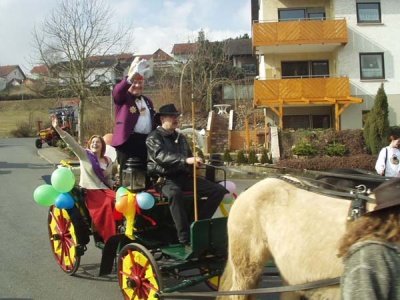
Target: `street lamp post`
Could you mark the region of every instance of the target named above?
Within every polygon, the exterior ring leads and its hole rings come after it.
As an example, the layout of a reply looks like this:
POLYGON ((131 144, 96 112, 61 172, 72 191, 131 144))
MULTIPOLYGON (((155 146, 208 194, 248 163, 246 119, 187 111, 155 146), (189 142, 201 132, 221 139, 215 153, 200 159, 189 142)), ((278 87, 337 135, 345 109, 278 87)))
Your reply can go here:
POLYGON ((185 70, 188 65, 191 64, 191 61, 187 61, 189 62, 185 63, 182 69, 180 79, 180 104, 182 112, 184 111, 183 107, 182 90, 182 83, 185 70))

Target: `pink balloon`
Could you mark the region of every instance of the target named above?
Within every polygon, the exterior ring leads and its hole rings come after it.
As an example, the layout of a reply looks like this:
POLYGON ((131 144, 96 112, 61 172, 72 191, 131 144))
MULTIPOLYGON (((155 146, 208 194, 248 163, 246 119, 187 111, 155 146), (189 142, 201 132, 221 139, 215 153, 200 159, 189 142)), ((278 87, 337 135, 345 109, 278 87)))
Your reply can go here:
POLYGON ((235 193, 236 191, 236 184, 234 182, 230 181, 222 181, 218 184, 220 184, 226 188, 229 192, 231 194, 235 193))

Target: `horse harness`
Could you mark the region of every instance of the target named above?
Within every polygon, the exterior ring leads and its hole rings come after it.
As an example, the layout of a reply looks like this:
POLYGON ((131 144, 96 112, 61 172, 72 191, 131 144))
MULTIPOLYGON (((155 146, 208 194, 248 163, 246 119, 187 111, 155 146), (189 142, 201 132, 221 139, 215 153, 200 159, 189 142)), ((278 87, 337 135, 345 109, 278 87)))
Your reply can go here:
POLYGON ((317 193, 328 196, 333 196, 345 200, 350 200, 351 202, 347 218, 348 221, 352 221, 360 217, 367 212, 367 202, 375 203, 375 199, 368 196, 372 192, 365 184, 358 185, 353 189, 345 189, 348 191, 342 192, 328 189, 315 186, 310 183, 318 180, 307 178, 295 177, 298 181, 289 178, 282 175, 277 175, 276 178, 280 179, 293 185, 298 188, 317 193))

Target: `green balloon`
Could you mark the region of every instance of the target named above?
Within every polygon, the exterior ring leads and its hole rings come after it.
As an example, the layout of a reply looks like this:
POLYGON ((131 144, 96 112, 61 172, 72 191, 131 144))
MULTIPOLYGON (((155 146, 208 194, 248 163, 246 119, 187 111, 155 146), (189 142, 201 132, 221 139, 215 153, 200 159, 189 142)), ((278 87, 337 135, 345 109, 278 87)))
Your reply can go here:
POLYGON ((129 191, 124 187, 119 187, 116 192, 116 200, 119 200, 120 198, 121 197, 127 193, 129 191))
POLYGON ((35 202, 42 206, 50 206, 54 204, 56 199, 60 194, 57 190, 55 190, 53 186, 48 184, 44 184, 36 188, 33 194, 33 199, 34 197, 35 202))
POLYGON ((66 193, 68 192, 74 187, 75 183, 75 177, 71 169, 64 167, 62 167, 57 169, 52 173, 51 178, 51 182, 55 190, 56 190, 61 193, 66 193))

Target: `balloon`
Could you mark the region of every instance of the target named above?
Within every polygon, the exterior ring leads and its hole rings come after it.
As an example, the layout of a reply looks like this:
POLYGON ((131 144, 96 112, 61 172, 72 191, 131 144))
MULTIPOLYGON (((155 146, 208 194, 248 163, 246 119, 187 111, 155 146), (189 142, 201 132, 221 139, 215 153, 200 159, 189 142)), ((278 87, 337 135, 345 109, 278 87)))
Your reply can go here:
POLYGON ((117 153, 116 150, 113 146, 107 145, 106 146, 105 156, 109 157, 112 161, 112 162, 116 162, 115 161, 117 157, 117 153))
POLYGON ((233 194, 232 194, 228 193, 230 194, 225 194, 222 200, 223 203, 225 204, 229 204, 233 202, 234 198, 233 194))
POLYGON ((126 212, 128 203, 128 196, 126 195, 122 195, 119 200, 117 200, 115 204, 115 208, 118 212, 122 213, 126 212))
POLYGON ((145 210, 150 209, 154 206, 155 202, 153 195, 152 195, 149 193, 145 192, 141 192, 136 195, 136 199, 137 203, 140 208, 145 210))
POLYGON ((106 144, 107 145, 111 145, 112 141, 113 135, 112 133, 109 133, 105 135, 104 134, 103 138, 106 144))
POLYGON ((70 209, 74 206, 75 202, 72 196, 68 193, 61 193, 57 198, 55 201, 55 206, 60 209, 70 209))
POLYGON ((53 186, 48 184, 44 184, 36 188, 33 195, 35 202, 42 206, 50 206, 54 204, 56 199, 59 195, 60 193, 56 190, 55 190, 53 186))
POLYGON ((116 192, 116 200, 118 201, 122 196, 127 194, 128 190, 124 187, 119 187, 116 192))
POLYGON ((220 184, 226 188, 229 192, 231 194, 235 193, 236 191, 236 184, 234 182, 230 181, 222 181, 218 183, 220 184))
POLYGON ((51 182, 55 190, 56 190, 61 193, 65 193, 70 191, 74 186, 75 182, 75 177, 71 169, 64 167, 60 167, 53 172, 51 176, 51 182))

